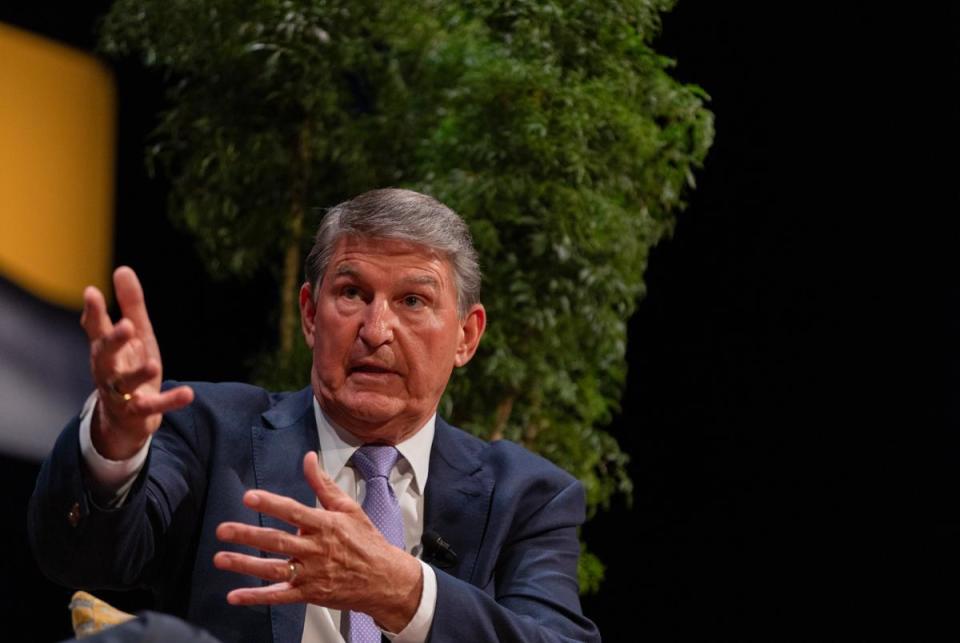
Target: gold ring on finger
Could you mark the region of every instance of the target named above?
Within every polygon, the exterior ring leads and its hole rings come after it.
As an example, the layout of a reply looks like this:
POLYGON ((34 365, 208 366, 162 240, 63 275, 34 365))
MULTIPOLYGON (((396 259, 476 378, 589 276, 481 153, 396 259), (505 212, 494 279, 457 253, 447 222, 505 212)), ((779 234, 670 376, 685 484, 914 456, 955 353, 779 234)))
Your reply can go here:
POLYGON ((292 584, 295 580, 299 573, 299 569, 297 565, 298 561, 293 558, 287 559, 287 567, 289 572, 288 577, 288 582, 292 584))
POLYGON ((117 378, 109 380, 107 385, 111 394, 114 398, 124 402, 129 402, 133 398, 133 394, 121 391, 117 385, 117 378))

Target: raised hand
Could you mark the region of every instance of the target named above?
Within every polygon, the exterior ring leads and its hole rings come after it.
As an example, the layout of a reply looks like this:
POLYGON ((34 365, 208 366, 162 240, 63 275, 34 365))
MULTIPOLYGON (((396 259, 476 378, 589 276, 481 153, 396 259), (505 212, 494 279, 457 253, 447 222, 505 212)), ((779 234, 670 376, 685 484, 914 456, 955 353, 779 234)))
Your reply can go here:
POLYGON ((233 590, 226 596, 229 603, 239 605, 308 602, 336 609, 360 611, 370 615, 382 628, 399 633, 416 614, 422 590, 422 568, 415 558, 387 541, 358 504, 348 496, 319 468, 316 453, 311 451, 303 459, 304 474, 324 508, 307 507, 292 499, 261 490, 248 491, 243 498, 245 506, 298 527, 298 534, 232 522, 220 523, 216 536, 224 541, 248 546, 289 558, 268 558, 223 551, 216 553, 212 562, 218 568, 261 578, 274 584, 233 590))
POLYGON ((90 341, 90 362, 92 375, 97 388, 98 400, 91 427, 91 437, 96 451, 108 459, 121 460, 134 456, 161 424, 162 414, 188 405, 193 399, 193 390, 184 385, 161 393, 162 365, 159 348, 148 316, 141 285, 133 270, 124 266, 116 269, 113 276, 115 290, 122 317, 116 324, 112 323, 107 311, 103 294, 95 287, 88 287, 84 293, 84 308, 80 321, 90 341))

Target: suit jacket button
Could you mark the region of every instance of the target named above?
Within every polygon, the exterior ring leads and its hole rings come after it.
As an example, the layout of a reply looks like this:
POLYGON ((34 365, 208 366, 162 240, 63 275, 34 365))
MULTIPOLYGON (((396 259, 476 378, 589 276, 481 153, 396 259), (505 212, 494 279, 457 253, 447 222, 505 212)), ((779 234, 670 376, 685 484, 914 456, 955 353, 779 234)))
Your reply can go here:
POLYGON ((81 516, 79 503, 75 502, 70 509, 67 516, 67 520, 72 527, 76 527, 80 520, 81 516))

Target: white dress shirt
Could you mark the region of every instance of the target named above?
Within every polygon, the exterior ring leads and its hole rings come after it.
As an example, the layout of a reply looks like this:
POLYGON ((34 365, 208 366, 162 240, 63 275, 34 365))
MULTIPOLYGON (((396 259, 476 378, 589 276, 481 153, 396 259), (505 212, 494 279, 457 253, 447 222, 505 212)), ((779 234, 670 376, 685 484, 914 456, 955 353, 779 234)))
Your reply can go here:
MULTIPOLYGON (((419 558, 424 520, 424 497, 436 419, 434 414, 423 427, 406 440, 396 445, 400 455, 390 477, 390 483, 398 500, 403 520, 406 551, 419 558)), ((98 396, 94 392, 82 409, 79 436, 81 452, 94 484, 94 496, 104 507, 113 508, 121 506, 145 461, 151 439, 131 459, 120 461, 107 460, 93 448, 91 434, 92 415, 98 396)), ((365 482, 348 461, 363 442, 350 433, 332 424, 326 417, 315 398, 313 402, 320 446, 320 466, 346 494, 359 503, 364 502, 365 482)), ((418 610, 404 629, 398 634, 383 631, 394 643, 419 643, 426 640, 436 608, 436 576, 432 568, 421 561, 423 573, 423 589, 418 610)), ((341 611, 307 603, 302 643, 342 643, 348 639, 349 619, 341 617, 341 611)))

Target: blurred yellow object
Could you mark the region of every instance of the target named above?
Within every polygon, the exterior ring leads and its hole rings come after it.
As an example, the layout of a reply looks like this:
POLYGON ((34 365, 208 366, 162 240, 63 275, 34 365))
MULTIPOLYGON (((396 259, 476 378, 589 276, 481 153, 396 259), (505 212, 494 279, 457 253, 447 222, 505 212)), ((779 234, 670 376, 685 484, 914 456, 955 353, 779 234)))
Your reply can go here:
POLYGON ((108 292, 112 259, 115 137, 115 90, 110 72, 92 56, 0 23, 0 275, 48 302, 80 310, 84 285, 92 284, 108 292))
POLYGON ((135 616, 118 610, 107 603, 84 591, 77 591, 72 597, 69 607, 71 611, 73 629, 77 638, 83 638, 95 634, 108 627, 132 620, 135 616))

